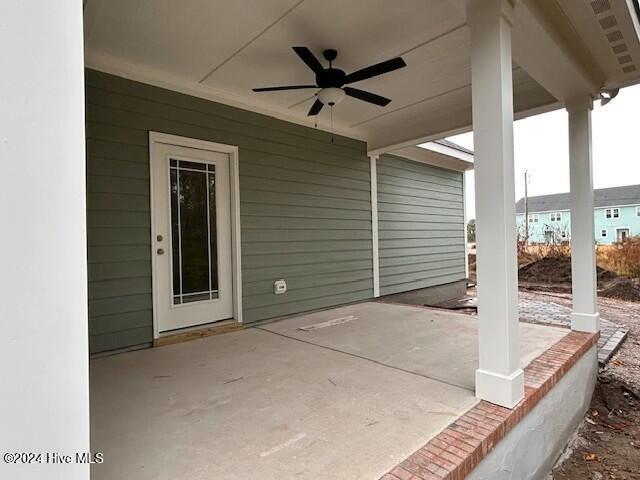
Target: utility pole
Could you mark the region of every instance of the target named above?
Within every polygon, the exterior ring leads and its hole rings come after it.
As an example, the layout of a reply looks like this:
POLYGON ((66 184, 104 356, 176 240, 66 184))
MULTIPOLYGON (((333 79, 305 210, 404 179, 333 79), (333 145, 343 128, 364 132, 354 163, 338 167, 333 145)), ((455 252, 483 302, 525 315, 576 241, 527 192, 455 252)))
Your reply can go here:
POLYGON ((525 169, 524 176, 524 208, 525 230, 524 240, 525 248, 528 245, 529 231, 528 203, 528 173, 525 169))

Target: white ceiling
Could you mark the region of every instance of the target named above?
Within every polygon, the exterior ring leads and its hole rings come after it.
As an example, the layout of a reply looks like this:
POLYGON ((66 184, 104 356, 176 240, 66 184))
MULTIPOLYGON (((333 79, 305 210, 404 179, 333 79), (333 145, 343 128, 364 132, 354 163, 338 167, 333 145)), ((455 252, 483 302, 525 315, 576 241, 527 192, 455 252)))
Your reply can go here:
MULTIPOLYGON (((313 90, 255 93, 250 89, 262 86, 314 83, 314 75, 290 48, 295 45, 308 46, 320 59, 322 50, 332 47, 339 51, 334 66, 349 72, 400 55, 409 64, 406 68, 352 85, 393 99, 387 107, 379 107, 348 97, 333 110, 335 130, 369 141, 371 148, 428 138, 470 128, 470 83, 469 36, 458 0, 244 0, 240 1, 202 0, 88 0, 85 10, 86 48, 87 66, 269 114, 308 125, 315 123, 306 114, 313 100, 313 90)), ((521 68, 514 69, 514 93, 516 110, 528 110, 553 104, 555 100, 521 68)), ((329 128, 329 113, 326 108, 318 118, 320 128, 329 128)), ((565 0, 578 3, 584 0, 565 0)))

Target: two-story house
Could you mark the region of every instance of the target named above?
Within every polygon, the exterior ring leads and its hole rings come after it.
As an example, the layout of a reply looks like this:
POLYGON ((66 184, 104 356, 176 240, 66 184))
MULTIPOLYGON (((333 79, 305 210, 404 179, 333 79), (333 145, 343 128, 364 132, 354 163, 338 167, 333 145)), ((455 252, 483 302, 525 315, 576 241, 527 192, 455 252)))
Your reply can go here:
MULTIPOLYGON (((594 190, 595 197, 594 201, 595 239, 600 244, 610 244, 622 240, 628 236, 640 235, 640 184, 594 190)), ((528 197, 528 243, 558 243, 569 240, 571 229, 570 197, 568 192, 562 193, 528 197)), ((521 198, 516 204, 516 222, 520 240, 525 237, 525 199, 521 198)))

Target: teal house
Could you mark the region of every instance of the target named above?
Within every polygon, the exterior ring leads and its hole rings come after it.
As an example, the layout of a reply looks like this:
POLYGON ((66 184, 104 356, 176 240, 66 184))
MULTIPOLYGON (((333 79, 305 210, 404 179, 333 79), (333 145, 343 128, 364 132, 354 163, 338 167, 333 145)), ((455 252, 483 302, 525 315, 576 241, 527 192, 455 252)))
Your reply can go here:
MULTIPOLYGON (((621 241, 628 236, 640 235, 640 184, 594 190, 594 212, 595 238, 598 244, 610 244, 621 241)), ((561 243, 570 239, 571 227, 570 197, 568 192, 556 194, 528 197, 528 240, 530 244, 541 243, 561 243)), ((519 240, 525 238, 525 199, 521 198, 516 204, 516 222, 519 240)))

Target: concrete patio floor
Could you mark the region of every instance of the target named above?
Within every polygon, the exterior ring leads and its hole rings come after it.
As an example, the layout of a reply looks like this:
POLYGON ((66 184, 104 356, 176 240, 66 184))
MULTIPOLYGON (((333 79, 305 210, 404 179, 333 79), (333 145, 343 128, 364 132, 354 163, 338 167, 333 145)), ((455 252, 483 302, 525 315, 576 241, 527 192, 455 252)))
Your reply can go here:
MULTIPOLYGON (((149 479, 275 479, 298 478, 329 479, 377 479, 474 405, 473 381, 477 360, 476 319, 465 315, 410 306, 369 302, 286 319, 258 327, 184 343, 95 359, 91 363, 92 451, 104 453, 105 463, 91 467, 93 480, 124 478, 149 479)), ((569 332, 565 329, 522 323, 520 331, 523 367, 569 332)))

